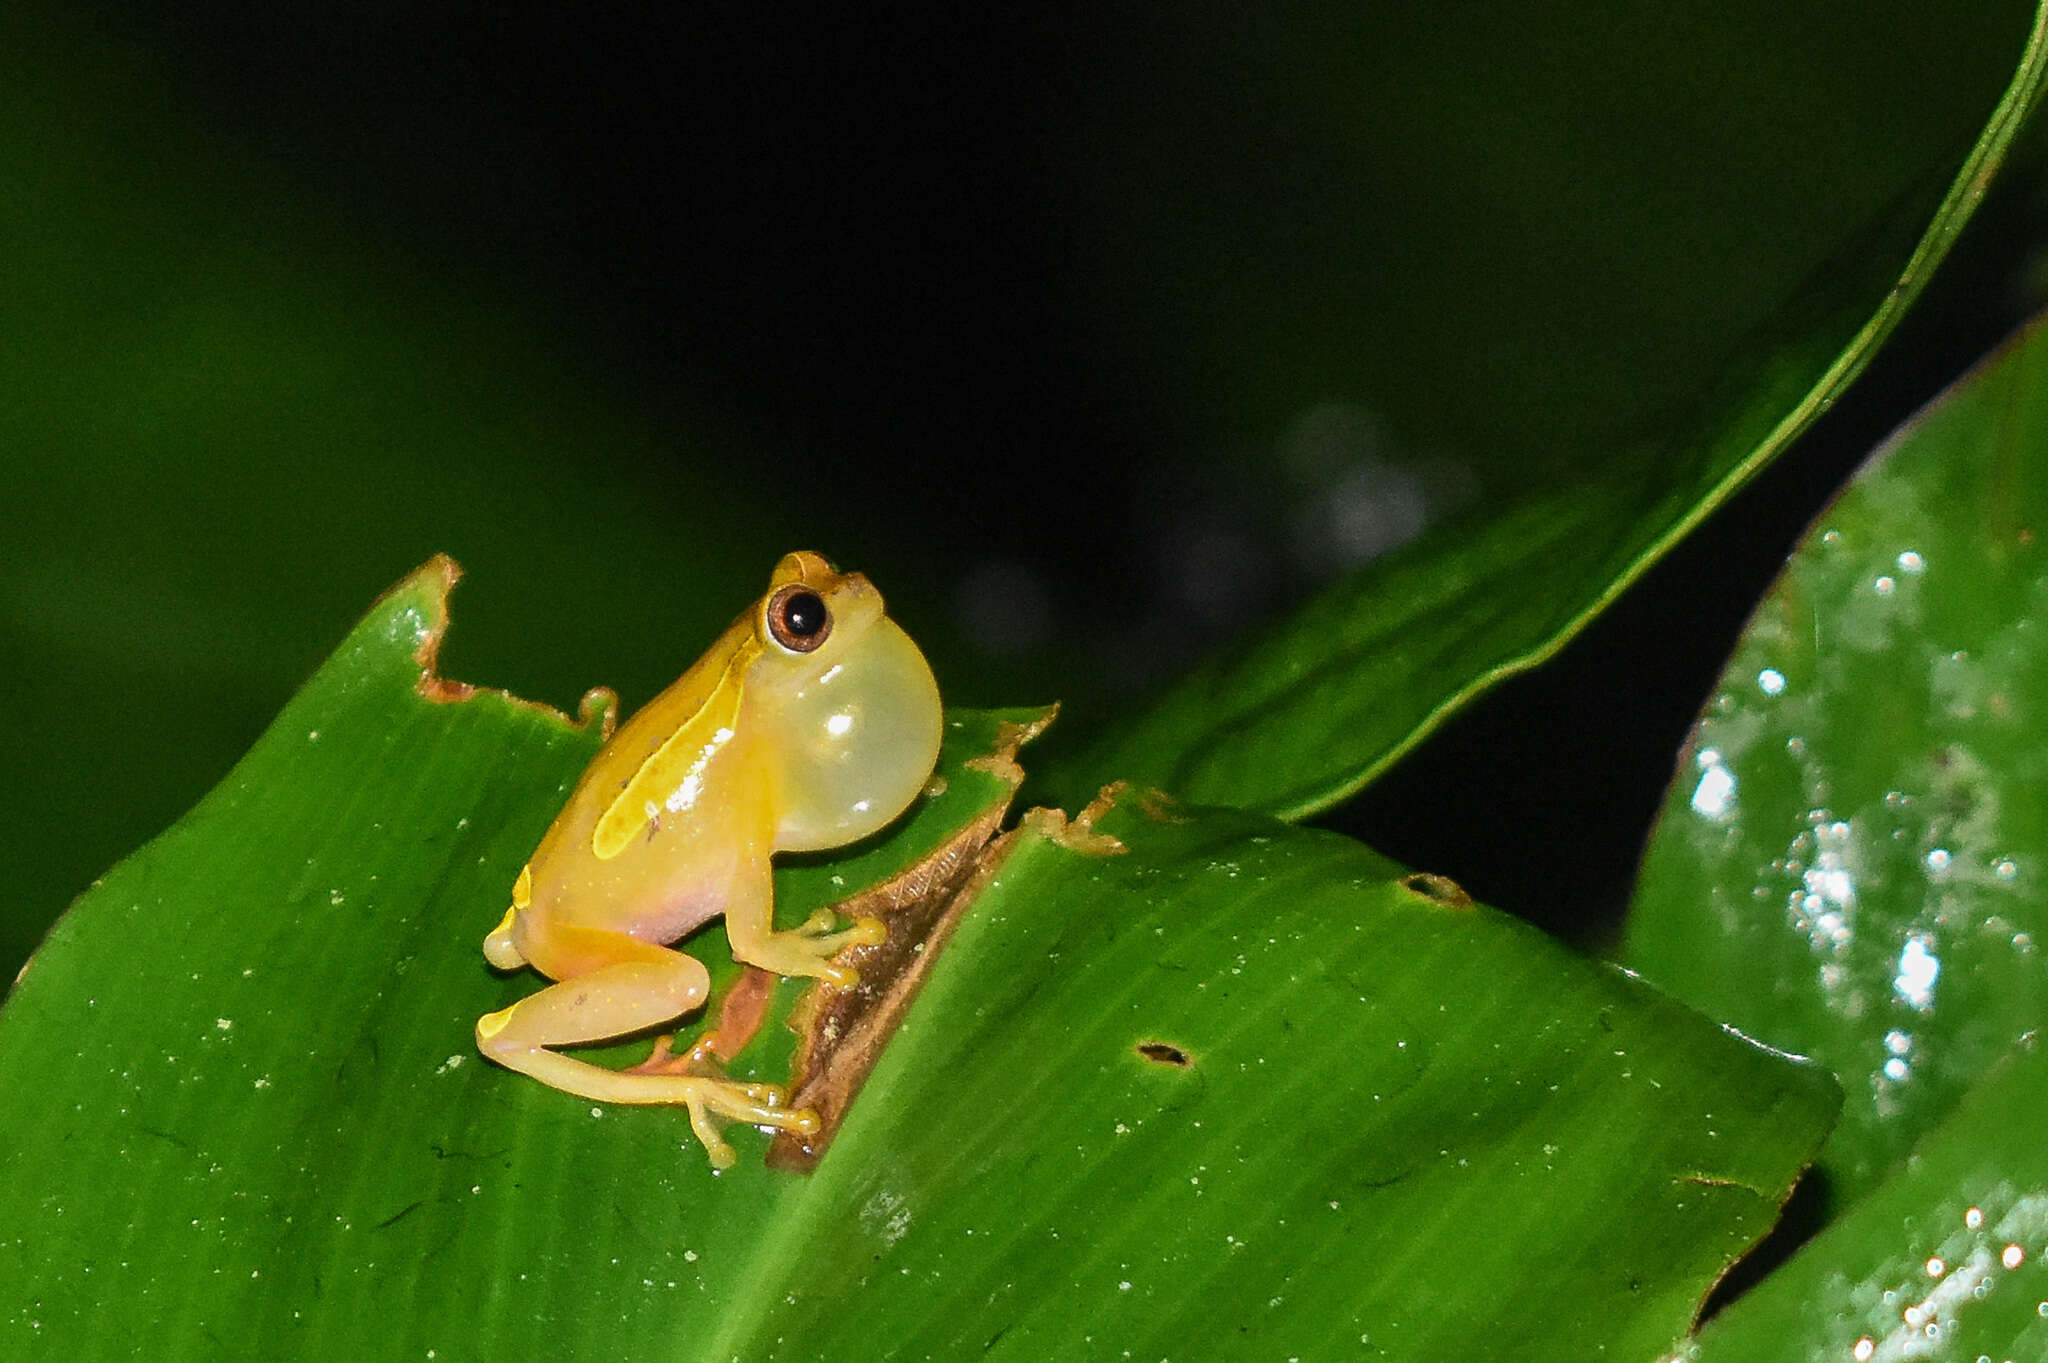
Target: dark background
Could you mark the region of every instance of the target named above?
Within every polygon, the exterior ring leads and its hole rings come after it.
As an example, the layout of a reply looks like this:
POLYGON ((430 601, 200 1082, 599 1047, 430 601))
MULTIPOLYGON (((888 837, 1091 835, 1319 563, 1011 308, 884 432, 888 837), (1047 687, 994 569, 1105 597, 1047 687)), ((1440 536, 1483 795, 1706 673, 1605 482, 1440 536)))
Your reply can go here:
MULTIPOLYGON (((9 429, 20 550, 9 706, 23 720, 12 836, 21 921, 36 921, 206 789, 373 594, 437 548, 469 564, 448 670, 564 703, 598 679, 637 702, 687 661, 780 550, 805 541, 872 572, 936 660, 952 700, 978 705, 1060 698, 1098 717, 1330 578, 1349 552, 1300 531, 1333 478, 1408 469, 1453 511, 1552 478, 1698 385, 1716 355, 1891 191, 1880 167, 1917 136, 1956 141, 1899 89, 1938 80, 1980 121, 2019 47, 2013 15, 1951 23, 1904 4, 1840 18, 1737 7, 1647 20, 1622 4, 1547 19, 1482 9, 1296 7, 1252 16, 938 7, 793 15, 739 3, 530 13, 469 4, 338 8, 124 3, 17 21, 15 129, 58 110, 18 163, 61 187, 8 219, 78 269, 57 330, 21 344, 86 372, 151 311, 104 260, 214 281, 173 297, 177 355, 206 317, 246 350, 238 317, 276 302, 286 335, 320 326, 389 360, 361 377, 326 350, 277 362, 339 375, 311 401, 300 376, 264 417, 240 387, 203 368, 164 382, 172 403, 218 388, 235 395, 131 475, 81 436, 54 379, 16 394, 55 413, 9 429), (441 348, 403 392, 410 344, 441 348), (476 405, 502 415, 463 455, 476 405), (1302 434, 1335 411, 1336 453, 1302 434), (387 495, 418 475, 435 496, 387 495), (507 487, 560 486, 534 505, 507 487)), ((1500 688, 1324 822, 1553 928, 1591 940, 1619 911, 1678 747, 1749 609, 1809 520, 1876 441, 2032 310, 2039 174, 2030 160, 1992 201, 1922 304, 1846 401, 1550 665, 1500 688)))

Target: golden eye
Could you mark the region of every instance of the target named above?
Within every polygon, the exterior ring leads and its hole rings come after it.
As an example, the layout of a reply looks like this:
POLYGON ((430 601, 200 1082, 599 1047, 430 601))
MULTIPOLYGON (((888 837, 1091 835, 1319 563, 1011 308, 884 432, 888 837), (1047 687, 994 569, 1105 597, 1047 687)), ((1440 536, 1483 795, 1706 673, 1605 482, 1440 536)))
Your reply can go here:
POLYGON ((819 595, 807 587, 793 585, 781 589, 769 602, 766 613, 768 628, 776 643, 791 652, 808 653, 820 647, 831 633, 831 615, 819 595))

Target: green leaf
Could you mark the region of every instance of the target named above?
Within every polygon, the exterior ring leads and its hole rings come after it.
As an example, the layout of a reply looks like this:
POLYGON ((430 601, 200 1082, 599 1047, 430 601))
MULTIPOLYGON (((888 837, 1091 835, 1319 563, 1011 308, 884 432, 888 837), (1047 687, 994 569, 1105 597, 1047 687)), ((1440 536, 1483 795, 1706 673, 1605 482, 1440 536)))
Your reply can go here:
MULTIPOLYGON (((776 1173, 754 1161, 765 1142, 741 1131, 742 1165, 715 1175, 675 1111, 596 1107, 480 1062, 470 1046, 474 1018, 533 988, 532 976, 493 977, 477 952, 519 866, 595 744, 596 730, 502 695, 421 682, 442 621, 447 570, 435 564, 383 600, 214 794, 97 886, 62 920, 0 1012, 0 1072, 23 1099, 0 1108, 0 1353, 101 1358, 146 1339, 153 1357, 521 1357, 671 1359, 868 1356, 878 1345, 914 1356, 1268 1358, 1366 1348, 1404 1357, 1644 1358, 1674 1341, 1726 1261, 1762 1233, 1839 1101, 1827 1076, 1751 1044, 1619 973, 1341 838, 1246 815, 1125 798, 1073 823, 1043 810, 986 854, 952 939, 814 1176, 776 1173)), ((957 816, 1008 799, 1008 772, 988 784, 957 816)), ((978 778, 949 755, 944 800, 978 778)), ((955 735, 1029 721, 969 716, 955 735)))
POLYGON ((1507 919, 1334 835, 1291 830, 1258 816, 1121 802, 1094 826, 1126 849, 1071 848, 1058 820, 1035 814, 962 925, 948 956, 793 1215, 804 1227, 772 1247, 713 1352, 759 1357, 857 1356, 879 1320, 906 1356, 1271 1358, 1352 1352, 1399 1358, 1646 1358, 1671 1344, 1721 1266, 1765 1228, 1837 1101, 1830 1085, 1507 919))
POLYGON ((1854 1362, 1982 1363, 1982 1359, 2029 1360, 2048 1356, 2048 1144, 2048 1057, 2031 1038, 1996 1066, 1970 1095, 1917 1146, 1912 1159, 1763 1282, 1714 1319, 1682 1357, 1689 1363, 1854 1362))
POLYGON ((2048 9, 2037 17, 2009 85, 1959 163, 1949 147, 1932 146, 1902 184, 1946 182, 1946 195, 1904 191, 1849 233, 1835 256, 1753 318, 1734 348, 1656 409, 1632 413, 1631 428, 1547 463, 1514 446, 1529 434, 1507 434, 1489 505, 1348 576, 1263 633, 1197 669, 1136 716, 1097 732, 1092 745, 1070 756, 1055 742, 1050 788, 1069 803, 1110 778, 1143 781, 1191 798, 1302 818, 1360 789, 1481 690, 1544 661, 1842 395, 1914 300, 1973 212, 2037 98, 2048 66, 2048 9))
POLYGON ((2048 330, 2038 323, 1902 429, 1818 520, 1750 624, 1687 746, 1642 870, 1620 958, 1704 1010, 1774 1045, 1812 1056, 1840 1075, 1848 1097, 1843 1120, 1820 1162, 1833 1196, 1848 1200, 1871 1188, 2048 1009, 2040 949, 2048 924, 2048 550, 2048 330))

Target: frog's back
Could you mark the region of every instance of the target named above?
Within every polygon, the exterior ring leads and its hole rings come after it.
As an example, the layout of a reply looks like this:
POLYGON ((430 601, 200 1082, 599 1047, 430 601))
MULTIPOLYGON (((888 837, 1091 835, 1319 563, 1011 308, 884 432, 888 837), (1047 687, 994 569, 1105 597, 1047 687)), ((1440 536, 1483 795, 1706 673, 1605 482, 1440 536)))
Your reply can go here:
POLYGON ((752 633, 743 617, 693 667, 624 725, 588 768, 529 863, 532 913, 554 922, 622 931, 649 941, 669 941, 716 915, 726 882, 750 859, 766 859, 763 835, 766 793, 739 726, 740 689, 734 676, 752 633))

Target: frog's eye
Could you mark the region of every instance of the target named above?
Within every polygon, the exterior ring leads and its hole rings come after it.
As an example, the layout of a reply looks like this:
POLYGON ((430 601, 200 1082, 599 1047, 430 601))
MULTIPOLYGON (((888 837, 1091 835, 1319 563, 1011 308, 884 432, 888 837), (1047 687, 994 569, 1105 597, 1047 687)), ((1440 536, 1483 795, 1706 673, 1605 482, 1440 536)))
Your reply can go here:
POLYGON ((777 592, 767 605, 766 615, 769 631, 777 644, 794 653, 808 653, 820 647, 831 633, 831 616, 824 602, 817 593, 802 585, 790 585, 777 592))

